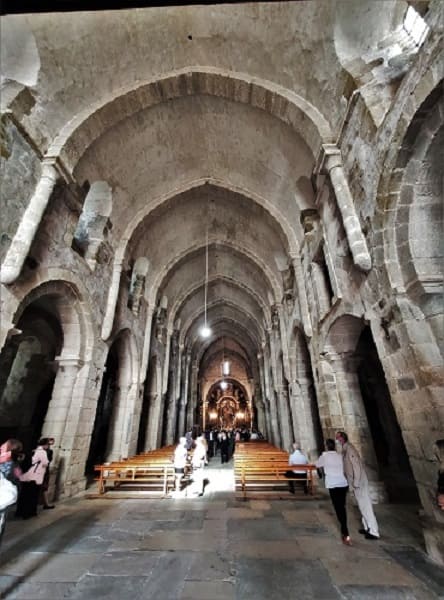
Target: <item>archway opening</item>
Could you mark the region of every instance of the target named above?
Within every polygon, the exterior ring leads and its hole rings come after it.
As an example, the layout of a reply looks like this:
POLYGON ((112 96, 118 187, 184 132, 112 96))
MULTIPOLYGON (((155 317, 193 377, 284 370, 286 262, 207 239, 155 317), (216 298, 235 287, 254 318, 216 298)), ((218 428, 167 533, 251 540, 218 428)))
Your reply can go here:
POLYGON ((358 342, 356 353, 359 359, 357 370, 358 379, 374 447, 379 470, 379 475, 385 485, 390 500, 394 502, 411 503, 420 503, 417 489, 404 442, 391 399, 389 391, 370 328, 368 326, 363 329, 358 342))
POLYGON ((56 311, 56 300, 47 294, 27 306, 17 322, 13 337, 7 343, 0 357, 0 440, 12 437, 22 440, 26 452, 34 448, 41 434, 52 395, 57 369, 56 356, 60 355, 63 345, 63 333, 61 324, 56 311))

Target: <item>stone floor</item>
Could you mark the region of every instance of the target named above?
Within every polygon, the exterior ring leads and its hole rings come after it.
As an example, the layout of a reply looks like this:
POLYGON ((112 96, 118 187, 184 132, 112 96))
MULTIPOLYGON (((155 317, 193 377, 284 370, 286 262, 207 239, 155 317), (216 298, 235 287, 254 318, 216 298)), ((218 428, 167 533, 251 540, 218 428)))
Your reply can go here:
POLYGON ((31 521, 8 520, 0 561, 0 589, 2 598, 59 600, 66 599, 86 600, 115 599, 197 600, 364 599, 444 599, 444 571, 429 561, 423 553, 415 512, 405 507, 390 505, 377 505, 376 510, 382 534, 380 541, 367 541, 356 532, 359 527, 356 508, 350 505, 349 518, 354 546, 348 548, 341 543, 329 498, 321 494, 315 500, 289 496, 283 500, 235 500, 231 467, 209 467, 207 474, 210 481, 202 498, 146 499, 90 499, 79 497, 58 504, 54 510, 44 511, 31 521))

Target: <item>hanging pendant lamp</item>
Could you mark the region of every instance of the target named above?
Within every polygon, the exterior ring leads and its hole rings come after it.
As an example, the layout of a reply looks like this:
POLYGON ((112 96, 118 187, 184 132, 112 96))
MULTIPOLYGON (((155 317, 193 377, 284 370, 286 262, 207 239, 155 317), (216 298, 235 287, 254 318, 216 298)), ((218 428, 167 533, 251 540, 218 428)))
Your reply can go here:
POLYGON ((212 334, 212 331, 207 322, 207 307, 208 285, 208 215, 207 218, 206 240, 205 263, 205 273, 204 296, 204 325, 201 327, 200 332, 201 337, 205 339, 209 338, 212 334))

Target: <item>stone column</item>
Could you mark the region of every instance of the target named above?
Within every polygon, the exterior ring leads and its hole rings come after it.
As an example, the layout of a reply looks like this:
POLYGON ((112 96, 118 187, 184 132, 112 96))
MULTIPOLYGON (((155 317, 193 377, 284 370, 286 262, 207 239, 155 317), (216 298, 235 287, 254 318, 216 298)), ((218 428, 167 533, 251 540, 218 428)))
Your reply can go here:
POLYGON ((307 299, 306 290, 300 257, 292 254, 291 256, 295 277, 301 320, 303 324, 305 335, 308 337, 312 337, 312 327, 307 299))
POLYGON ((357 363, 359 359, 354 357, 352 353, 344 353, 327 356, 336 380, 337 400, 340 406, 336 409, 340 414, 343 425, 335 429, 344 429, 347 433, 351 442, 356 446, 365 464, 373 501, 383 501, 387 499, 384 485, 379 480, 379 470, 369 426, 361 393, 357 372, 357 363))
POLYGON ((323 145, 325 167, 328 172, 336 196, 337 204, 341 214, 343 223, 354 264, 360 269, 368 272, 371 268, 371 258, 368 250, 366 241, 362 231, 359 219, 355 209, 353 198, 351 194, 347 179, 343 170, 341 154, 340 150, 335 146, 331 144, 323 145))
POLYGON ((303 406, 303 401, 298 383, 294 378, 290 383, 289 388, 289 402, 290 410, 292 418, 292 432, 294 441, 300 441, 303 448, 305 448, 302 444, 303 434, 300 415, 301 409, 302 404, 303 406))
POLYGON ((182 350, 178 343, 178 332, 174 333, 171 346, 172 360, 171 371, 170 384, 168 390, 168 402, 167 419, 166 438, 165 443, 168 445, 174 442, 176 428, 177 410, 177 406, 180 396, 180 378, 181 354, 182 350))
POLYGON ((265 408, 263 402, 257 402, 256 404, 257 416, 257 427, 260 432, 264 435, 266 436, 268 435, 266 419, 265 408))
POLYGON ((119 292, 121 272, 122 270, 123 258, 116 256, 114 260, 112 279, 108 294, 105 317, 103 321, 101 337, 105 342, 110 336, 112 331, 116 306, 119 292))
POLYGON ((149 400, 149 415, 148 420, 146 442, 147 450, 156 449, 159 434, 162 401, 161 387, 162 375, 162 365, 157 362, 156 365, 156 389, 148 396, 149 400))
POLYGON ((188 402, 187 408, 186 423, 186 431, 190 430, 194 424, 194 411, 197 405, 198 371, 198 365, 196 361, 194 361, 191 368, 190 392, 188 402))
POLYGON ((145 325, 145 329, 141 363, 140 374, 140 379, 142 384, 145 383, 147 374, 148 364, 150 351, 151 339, 151 335, 153 316, 154 309, 150 306, 147 306, 145 325))
POLYGON ((300 376, 298 379, 298 387, 301 400, 299 406, 300 406, 299 423, 301 445, 308 454, 309 459, 313 460, 318 457, 317 439, 314 425, 317 420, 317 415, 315 415, 314 395, 314 389, 313 380, 300 376))
POLYGON ((330 310, 331 303, 330 302, 330 298, 324 274, 319 264, 312 262, 311 265, 311 271, 313 286, 315 294, 318 314, 320 319, 322 320, 330 310))
POLYGON ((191 356, 188 351, 183 357, 182 371, 183 373, 181 378, 182 380, 181 392, 179 404, 179 413, 178 418, 177 437, 185 436, 186 412, 188 396, 189 378, 190 370, 191 356))
MULTIPOLYGON (((75 451, 76 435, 79 423, 79 418, 85 390, 86 379, 79 380, 79 374, 85 363, 77 357, 66 357, 60 356, 55 359, 58 363, 58 369, 51 399, 45 419, 42 435, 54 437, 56 444, 56 451, 51 468, 53 475, 61 482, 60 496, 68 496, 72 494, 73 479, 75 467, 73 463, 73 455, 75 451)), ((84 481, 76 483, 84 490, 84 481)), ((93 424, 92 420, 91 429, 93 424)))
POLYGON ((41 176, 33 195, 24 213, 7 253, 0 271, 0 282, 6 285, 12 284, 19 276, 47 206, 58 176, 53 160, 49 161, 45 160, 42 163, 42 169, 41 176))
MULTIPOLYGON (((276 372, 272 365, 273 359, 271 348, 269 346, 264 353, 264 366, 265 382, 268 393, 267 393, 269 417, 268 421, 269 423, 269 430, 270 434, 269 438, 272 443, 277 446, 281 445, 279 426, 277 404, 277 400, 274 381, 270 381, 270 366, 273 375, 276 372)), ((271 330, 269 333, 269 338, 271 341, 271 330)))

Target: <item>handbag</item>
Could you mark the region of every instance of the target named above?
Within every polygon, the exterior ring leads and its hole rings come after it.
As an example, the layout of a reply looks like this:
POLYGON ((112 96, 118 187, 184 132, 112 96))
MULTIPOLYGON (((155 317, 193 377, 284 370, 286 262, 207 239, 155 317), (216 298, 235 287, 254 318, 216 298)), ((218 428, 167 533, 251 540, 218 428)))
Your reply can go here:
POLYGON ((0 511, 2 511, 16 502, 18 494, 17 488, 14 484, 4 477, 3 473, 0 473, 0 511))

